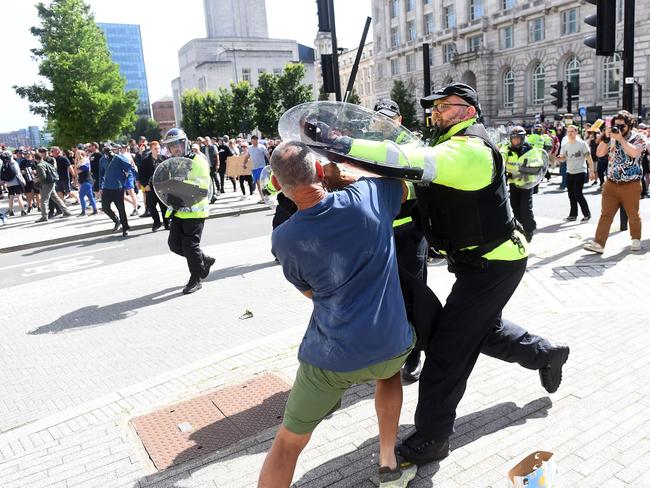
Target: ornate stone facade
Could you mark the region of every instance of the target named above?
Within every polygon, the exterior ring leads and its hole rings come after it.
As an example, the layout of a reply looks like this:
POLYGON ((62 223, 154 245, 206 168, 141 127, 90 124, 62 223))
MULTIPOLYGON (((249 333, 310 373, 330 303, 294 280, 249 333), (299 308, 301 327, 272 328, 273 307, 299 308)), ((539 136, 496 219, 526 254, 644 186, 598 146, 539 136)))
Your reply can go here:
MULTIPOLYGON (((584 19, 595 12, 595 7, 581 0, 372 0, 372 7, 375 60, 375 91, 378 97, 388 96, 394 79, 400 79, 413 86, 416 97, 423 96, 423 74, 422 43, 430 44, 432 90, 452 81, 462 81, 474 86, 478 90, 484 114, 490 124, 533 122, 536 115, 544 114, 548 118, 567 111, 565 90, 565 105, 558 110, 551 104, 551 84, 569 79, 580 86, 571 110, 577 114, 579 106, 601 105, 605 116, 620 108, 623 82, 622 62, 598 56, 582 42, 596 30, 584 23, 584 19)), ((644 88, 643 104, 650 106, 650 2, 636 2, 635 78, 644 88)), ((623 50, 623 0, 617 0, 617 47, 623 50)), ((635 113, 639 109, 635 90, 635 113)))

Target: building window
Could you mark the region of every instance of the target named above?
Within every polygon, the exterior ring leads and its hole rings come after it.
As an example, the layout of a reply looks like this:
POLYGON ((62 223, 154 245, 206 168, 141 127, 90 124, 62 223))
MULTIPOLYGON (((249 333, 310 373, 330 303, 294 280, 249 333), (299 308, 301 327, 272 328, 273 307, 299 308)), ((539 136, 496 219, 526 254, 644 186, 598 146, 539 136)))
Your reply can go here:
POLYGON ((452 61, 452 58, 455 52, 455 47, 453 43, 447 43, 442 46, 443 52, 443 63, 448 63, 452 61))
POLYGON ((416 63, 415 54, 410 54, 406 56, 406 71, 409 72, 415 71, 416 67, 416 63))
POLYGON ((399 5, 399 0, 391 0, 390 7, 390 17, 395 19, 398 15, 399 5))
POLYGON ((258 76, 262 74, 267 72, 266 68, 258 68, 258 76))
POLYGON ((501 0, 501 6, 503 10, 506 10, 514 8, 516 1, 514 0, 501 0))
POLYGON ((392 27, 391 30, 391 47, 396 48, 399 44, 399 32, 397 27, 392 27))
POLYGON ((624 0, 616 0, 616 22, 619 23, 623 21, 624 19, 624 0))
POLYGON ((282 69, 280 68, 274 68, 273 71, 274 74, 278 75, 282 74, 282 69))
POLYGON ((414 20, 412 20, 407 23, 407 29, 408 41, 415 41, 417 34, 416 25, 414 20))
POLYGON ((529 43, 533 43, 543 41, 545 37, 545 30, 544 19, 543 17, 539 17, 528 22, 529 39, 529 43))
POLYGON ((469 20, 472 21, 479 19, 483 16, 483 0, 469 0, 469 20))
POLYGON ((203 76, 201 76, 198 81, 198 85, 199 89, 201 92, 205 92, 206 90, 206 78, 203 76))
POLYGON ((566 35, 576 33, 578 32, 578 11, 577 7, 572 9, 566 10, 561 13, 562 18, 561 29, 561 35, 566 35))
POLYGON ((431 4, 431 0, 422 0, 423 5, 427 5, 431 4))
POLYGON ((242 71, 242 80, 250 83, 251 81, 251 75, 250 68, 243 68, 242 71))
POLYGON ((452 28, 456 26, 456 20, 454 8, 454 5, 448 5, 443 8, 443 25, 445 29, 452 28))
POLYGON ((615 52, 614 56, 608 57, 605 58, 603 64, 603 98, 618 98, 620 89, 621 69, 621 55, 615 52))
POLYGON ((395 76, 395 75, 399 74, 399 59, 395 58, 396 59, 391 59, 391 75, 395 76))
POLYGON ((415 10, 415 0, 407 0, 407 12, 410 12, 415 10))
POLYGON ((578 98, 580 85, 580 73, 581 63, 575 56, 567 63, 565 73, 565 80, 572 84, 572 89, 573 99, 575 100, 578 98))
POLYGON ((513 70, 509 69, 504 73, 503 78, 503 108, 509 108, 513 107, 514 103, 514 88, 515 76, 513 70))
POLYGON ((429 63, 429 66, 433 66, 433 49, 430 48, 429 51, 428 59, 429 63))
POLYGON ((534 68, 532 76, 532 105, 541 105, 544 103, 545 87, 545 66, 540 63, 534 68))
POLYGON ((424 16, 424 31, 425 35, 429 35, 433 33, 434 29, 434 21, 433 14, 429 13, 424 16))
POLYGON ((377 68, 377 76, 380 80, 381 79, 384 77, 384 69, 383 63, 378 63, 377 68))
POLYGON ((512 25, 504 28, 500 29, 500 45, 501 49, 509 49, 514 47, 513 29, 512 25))
POLYGON ((476 36, 468 37, 468 51, 473 52, 477 52, 482 46, 483 35, 478 35, 476 36))

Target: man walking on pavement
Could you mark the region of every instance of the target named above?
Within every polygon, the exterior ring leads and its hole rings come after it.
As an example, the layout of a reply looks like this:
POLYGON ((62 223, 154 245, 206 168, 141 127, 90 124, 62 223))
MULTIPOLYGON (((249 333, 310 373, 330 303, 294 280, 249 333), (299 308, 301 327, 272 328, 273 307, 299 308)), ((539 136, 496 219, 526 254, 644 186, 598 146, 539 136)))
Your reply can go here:
POLYGON ((261 200, 257 203, 264 203, 263 198, 264 197, 259 179, 262 171, 265 165, 268 164, 269 158, 268 151, 264 146, 260 145, 258 136, 254 135, 251 138, 251 142, 252 146, 249 147, 243 163, 245 168, 250 158, 253 162, 252 173, 253 182, 255 183, 261 200))
MULTIPOLYGON (((300 364, 285 410, 283 422, 263 465, 258 484, 262 488, 289 488, 298 458, 309 441, 314 430, 322 420, 340 407, 343 394, 352 385, 376 380, 375 404, 379 426, 379 487, 384 488, 405 488, 418 469, 413 464, 402 464, 394 452, 402 400, 402 388, 399 372, 416 339, 407 320, 399 283, 392 225, 408 192, 406 183, 386 178, 363 178, 355 182, 328 181, 328 186, 337 188, 352 183, 341 191, 328 193, 322 183, 326 174, 307 144, 290 140, 275 149, 271 162, 274 174, 274 185, 296 203, 298 210, 292 217, 274 230, 272 238, 273 252, 281 264, 286 279, 313 302, 313 313, 298 353, 300 364)), ((340 180, 342 175, 333 173, 330 177, 340 180)))
POLYGON ((167 158, 161 154, 159 141, 152 141, 150 145, 150 151, 143 159, 141 163, 141 169, 139 173, 140 180, 143 187, 143 192, 147 193, 146 204, 147 212, 153 220, 152 231, 155 232, 161 228, 164 224, 165 229, 169 229, 169 221, 166 215, 167 207, 159 198, 153 188, 152 178, 157 166, 167 158), (158 211, 158 206, 160 209, 160 214, 158 211))
POLYGON ((55 184, 58 178, 58 174, 56 168, 45 158, 45 154, 39 150, 35 155, 36 166, 36 170, 39 182, 41 199, 40 203, 41 217, 37 222, 48 222, 48 211, 50 199, 54 202, 54 204, 62 215, 62 218, 70 217, 71 215, 64 201, 58 196, 54 190, 55 184))
POLYGON ((578 214, 578 205, 579 205, 583 215, 582 221, 588 221, 591 217, 591 213, 587 202, 583 194, 583 189, 587 179, 596 181, 596 175, 594 169, 594 164, 589 146, 583 139, 577 139, 578 129, 574 124, 567 126, 567 140, 560 150, 558 160, 566 163, 567 179, 567 186, 570 205, 570 211, 566 221, 576 221, 578 214))
POLYGON ((100 189, 102 208, 103 212, 114 222, 113 234, 121 229, 123 237, 129 236, 129 227, 124 200, 124 187, 131 173, 131 164, 127 157, 121 154, 114 153, 112 144, 104 146, 104 154, 106 158, 106 165, 100 165, 100 189), (114 203, 118 211, 119 221, 110 205, 114 203))
MULTIPOLYGON (((209 215, 208 196, 190 208, 167 208, 166 217, 170 219, 170 232, 168 240, 168 245, 171 251, 186 258, 190 274, 189 281, 182 290, 182 294, 191 294, 202 288, 201 280, 207 278, 211 267, 215 262, 215 258, 205 255, 201 249, 200 244, 205 220, 209 215)), ((184 157, 192 160, 190 175, 195 175, 205 180, 210 181, 210 169, 207 161, 202 154, 192 152, 187 135, 181 129, 172 128, 166 134, 162 142, 172 157, 184 157)))

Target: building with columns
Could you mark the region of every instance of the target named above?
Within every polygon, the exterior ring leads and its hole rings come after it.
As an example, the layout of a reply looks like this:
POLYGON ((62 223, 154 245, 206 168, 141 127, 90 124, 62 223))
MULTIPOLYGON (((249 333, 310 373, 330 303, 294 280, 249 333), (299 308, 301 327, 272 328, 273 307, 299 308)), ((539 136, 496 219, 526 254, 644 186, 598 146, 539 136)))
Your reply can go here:
MULTIPOLYGON (((375 65, 374 89, 378 98, 388 96, 394 79, 400 79, 413 89, 416 98, 423 96, 423 74, 422 43, 429 43, 432 90, 454 81, 465 82, 477 88, 487 123, 532 123, 541 113, 548 119, 557 113, 566 113, 566 105, 558 110, 551 104, 550 85, 559 81, 571 81, 578 89, 574 96, 572 111, 577 114, 577 106, 602 106, 604 115, 610 115, 621 107, 623 79, 622 63, 620 53, 608 58, 596 56, 594 50, 585 46, 582 41, 596 30, 584 23, 584 19, 595 12, 595 7, 580 0, 372 0, 375 65)), ((635 78, 644 88, 643 105, 650 105, 650 2, 636 2, 635 78)), ((616 0, 617 48, 623 50, 624 0, 616 0)))
POLYGON ((304 64, 306 73, 304 82, 314 86, 314 60, 313 49, 299 44, 293 39, 269 39, 265 0, 203 0, 207 37, 190 41, 181 48, 178 54, 180 76, 172 81, 172 89, 176 121, 182 121, 180 100, 183 92, 192 89, 198 89, 202 91, 214 91, 222 87, 229 87, 232 82, 248 81, 255 87, 262 72, 281 73, 286 63, 299 62, 304 64))

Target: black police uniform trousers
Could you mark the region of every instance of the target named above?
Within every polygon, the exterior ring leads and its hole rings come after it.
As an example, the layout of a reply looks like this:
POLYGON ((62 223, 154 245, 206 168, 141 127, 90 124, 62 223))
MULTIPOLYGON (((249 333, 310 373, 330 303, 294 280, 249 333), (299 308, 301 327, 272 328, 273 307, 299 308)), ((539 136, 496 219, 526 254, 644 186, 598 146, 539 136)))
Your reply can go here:
POLYGON ((204 269, 204 255, 200 247, 200 243, 204 226, 204 218, 196 218, 184 219, 172 214, 170 222, 170 231, 168 239, 168 245, 170 250, 175 253, 186 258, 189 270, 192 275, 201 274, 204 269))
POLYGON ((125 208, 124 197, 124 189, 103 189, 101 198, 102 208, 103 212, 116 224, 119 222, 122 226, 123 231, 129 230, 129 226, 125 208), (111 203, 114 203, 118 211, 119 221, 115 213, 111 207, 111 203))
MULTIPOLYGON (((417 280, 427 284, 427 268, 428 244, 424 236, 414 222, 409 222, 394 228, 394 234, 397 260, 401 276, 404 271, 413 276, 417 280)), ((416 312, 413 308, 417 306, 417 302, 413 303, 412 301, 405 299, 405 305, 407 309, 407 315, 412 323, 416 312)), ((413 360, 415 356, 419 357, 421 350, 417 345, 409 355, 409 359, 413 360)), ((403 288, 411 285, 401 278, 402 294, 406 297, 409 293, 403 288)))
POLYGON ((166 218, 167 207, 159 198, 155 191, 153 190, 148 192, 147 191, 146 204, 146 209, 150 214, 153 220, 154 225, 158 226, 161 222, 161 218, 158 212, 158 208, 160 208, 160 213, 162 216, 162 221, 165 225, 166 229, 169 225, 167 217, 166 218))
POLYGON ((540 369, 548 364, 552 345, 544 338, 530 334, 518 325, 501 319, 502 310, 516 289, 525 271, 527 258, 516 261, 492 261, 484 268, 459 265, 455 267, 456 281, 435 323, 426 352, 426 356, 419 382, 419 394, 415 417, 415 425, 418 432, 427 439, 444 440, 452 434, 456 415, 456 409, 465 391, 468 378, 480 353, 509 362, 515 362, 528 369, 540 369))
POLYGON ((536 223, 533 212, 533 189, 522 189, 518 188, 513 185, 510 185, 510 202, 516 220, 522 225, 524 232, 527 236, 532 235, 532 231, 536 230, 536 223))

